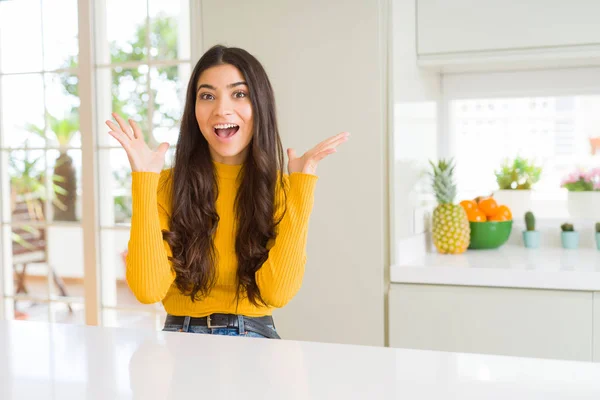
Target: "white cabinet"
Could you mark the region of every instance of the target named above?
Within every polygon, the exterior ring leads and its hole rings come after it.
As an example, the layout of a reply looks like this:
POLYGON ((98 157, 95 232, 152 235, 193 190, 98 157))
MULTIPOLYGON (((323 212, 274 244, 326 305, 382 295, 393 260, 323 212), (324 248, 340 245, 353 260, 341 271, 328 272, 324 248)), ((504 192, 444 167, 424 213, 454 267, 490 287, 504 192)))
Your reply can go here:
POLYGON ((429 55, 453 53, 478 52, 556 47, 600 45, 600 24, 598 18, 600 14, 600 1, 593 0, 453 0, 417 0, 417 19, 418 51, 419 55, 429 55))
MULTIPOLYGON (((395 347, 544 358, 592 361, 593 309, 593 292, 579 291, 538 290, 438 285, 392 284, 389 297, 390 346, 395 347)), ((596 298, 596 359, 599 359, 600 335, 600 300, 596 298)))

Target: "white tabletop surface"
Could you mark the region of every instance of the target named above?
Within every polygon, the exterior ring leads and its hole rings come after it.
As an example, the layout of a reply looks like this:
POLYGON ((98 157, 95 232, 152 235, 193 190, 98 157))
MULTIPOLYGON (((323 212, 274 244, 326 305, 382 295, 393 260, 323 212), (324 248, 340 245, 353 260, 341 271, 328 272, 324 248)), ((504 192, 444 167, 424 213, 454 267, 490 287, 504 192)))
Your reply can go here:
POLYGON ((15 321, 0 321, 0 400, 27 399, 43 400, 122 399, 317 399, 459 399, 463 400, 500 399, 521 400, 600 399, 600 364, 493 356, 289 341, 162 332, 15 321))
POLYGON ((390 278, 392 283, 408 283, 523 288, 570 290, 600 291, 600 251, 589 248, 570 250, 555 248, 528 249, 522 246, 506 245, 498 249, 488 250, 470 250, 458 255, 445 255, 431 252, 391 267, 390 278))

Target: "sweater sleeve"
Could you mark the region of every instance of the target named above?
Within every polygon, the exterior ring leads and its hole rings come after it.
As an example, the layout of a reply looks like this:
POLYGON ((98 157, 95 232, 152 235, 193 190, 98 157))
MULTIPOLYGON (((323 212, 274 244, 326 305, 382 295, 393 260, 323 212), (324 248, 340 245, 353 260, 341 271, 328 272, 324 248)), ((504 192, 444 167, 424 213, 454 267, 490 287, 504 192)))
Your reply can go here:
POLYGON ((314 202, 314 192, 317 179, 315 175, 300 173, 292 173, 289 177, 289 188, 287 200, 287 209, 278 227, 278 233, 275 239, 269 244, 270 248, 268 258, 262 266, 256 273, 256 281, 265 302, 272 307, 282 307, 294 297, 300 288, 303 280, 306 258, 306 248, 309 220, 314 202))
POLYGON ((152 172, 132 172, 132 212, 130 236, 126 264, 126 278, 129 286, 135 296, 141 303, 148 304, 160 301, 164 298, 175 278, 175 274, 168 257, 172 255, 170 247, 162 238, 162 229, 169 230, 169 208, 165 205, 169 204, 168 191, 163 190, 168 171, 163 171, 160 175, 152 172))

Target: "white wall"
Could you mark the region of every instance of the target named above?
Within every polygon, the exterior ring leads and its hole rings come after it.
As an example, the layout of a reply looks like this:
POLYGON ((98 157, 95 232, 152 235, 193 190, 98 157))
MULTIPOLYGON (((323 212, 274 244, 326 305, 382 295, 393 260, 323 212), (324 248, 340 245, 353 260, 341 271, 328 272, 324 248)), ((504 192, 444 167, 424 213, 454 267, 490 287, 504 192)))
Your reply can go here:
MULTIPOLYGON (((392 240, 398 240, 412 236, 423 231, 423 221, 421 205, 426 197, 423 193, 429 181, 420 177, 429 166, 428 160, 437 158, 438 147, 438 129, 441 118, 440 113, 441 84, 439 74, 425 71, 417 67, 415 4, 415 0, 393 0, 393 105, 394 111, 392 187, 394 220, 392 240), (420 185, 416 185, 420 178, 420 185)), ((394 254, 393 263, 406 254, 394 254)))
POLYGON ((322 162, 318 169, 319 179, 309 232, 307 269, 303 286, 296 298, 283 309, 276 312, 276 323, 284 338, 370 345, 384 345, 384 266, 387 257, 386 238, 386 151, 384 147, 385 131, 385 85, 383 47, 379 20, 380 2, 369 0, 331 0, 327 1, 307 0, 300 2, 228 0, 202 0, 203 50, 217 43, 245 48, 263 63, 275 88, 280 128, 284 147, 293 147, 300 151, 305 151, 327 137, 346 130, 351 132, 351 140, 341 147, 339 152, 322 162))

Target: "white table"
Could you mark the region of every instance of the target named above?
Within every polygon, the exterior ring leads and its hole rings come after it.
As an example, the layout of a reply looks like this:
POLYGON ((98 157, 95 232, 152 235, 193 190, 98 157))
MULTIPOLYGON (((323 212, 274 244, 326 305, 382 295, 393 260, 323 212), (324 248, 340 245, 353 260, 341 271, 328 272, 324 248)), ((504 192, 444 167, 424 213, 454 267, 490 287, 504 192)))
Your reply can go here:
POLYGON ((600 399, 600 365, 591 363, 518 358, 302 342, 214 336, 13 321, 0 321, 0 400, 23 399, 149 399, 344 399, 506 399, 515 400, 600 399))

